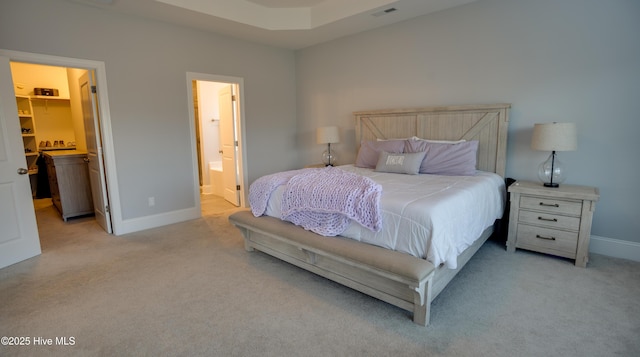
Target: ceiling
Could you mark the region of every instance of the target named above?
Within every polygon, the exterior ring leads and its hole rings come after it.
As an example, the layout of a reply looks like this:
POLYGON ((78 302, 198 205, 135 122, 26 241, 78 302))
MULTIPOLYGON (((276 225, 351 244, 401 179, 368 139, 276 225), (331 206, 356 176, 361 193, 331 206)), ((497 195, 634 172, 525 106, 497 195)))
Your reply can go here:
POLYGON ((175 24, 227 35, 244 40, 290 49, 299 49, 345 36, 387 25, 430 13, 472 2, 477 0, 287 0, 89 0, 69 0, 74 2, 96 6, 106 10, 114 11, 151 18, 175 24))

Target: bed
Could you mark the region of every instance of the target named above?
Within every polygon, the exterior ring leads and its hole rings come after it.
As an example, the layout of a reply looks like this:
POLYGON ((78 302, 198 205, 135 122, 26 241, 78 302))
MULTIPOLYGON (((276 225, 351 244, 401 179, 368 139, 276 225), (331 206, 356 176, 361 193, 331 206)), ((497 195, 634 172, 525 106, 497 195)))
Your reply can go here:
MULTIPOLYGON (((269 216, 256 217, 249 209, 231 214, 228 220, 242 232, 246 251, 258 250, 322 276, 411 312, 415 323, 426 326, 429 322, 431 301, 436 297, 465 265, 494 231, 496 224, 491 224, 485 229, 475 232, 462 251, 447 262, 443 259, 434 259, 425 253, 409 254, 401 249, 385 247, 381 244, 377 245, 362 239, 322 236, 291 223, 269 216)), ((476 167, 481 177, 484 173, 504 179, 505 170, 507 134, 510 105, 506 104, 426 107, 422 108, 364 111, 354 113, 357 150, 361 150, 360 145, 372 142, 415 137, 436 140, 477 142, 476 167)), ((362 174, 359 168, 347 167, 352 171, 362 174)), ((411 233, 402 233, 405 237, 411 233)))

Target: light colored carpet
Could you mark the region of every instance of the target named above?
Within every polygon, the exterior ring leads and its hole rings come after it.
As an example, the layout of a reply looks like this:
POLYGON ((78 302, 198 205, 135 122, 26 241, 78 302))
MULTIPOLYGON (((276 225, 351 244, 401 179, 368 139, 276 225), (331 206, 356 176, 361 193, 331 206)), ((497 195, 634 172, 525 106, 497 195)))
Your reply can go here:
POLYGON ((63 223, 51 205, 40 204, 37 213, 43 250, 42 255, 0 270, 0 336, 29 336, 31 346, 0 346, 0 356, 82 355, 115 356, 522 356, 640 356, 640 263, 592 254, 588 269, 574 267, 572 261, 524 251, 508 254, 503 245, 490 240, 433 303, 430 327, 414 325, 409 313, 257 252, 245 252, 240 233, 226 221, 233 207, 214 201, 203 218, 120 237, 106 235, 90 217, 63 223), (34 346, 35 337, 52 338, 54 346, 34 346), (74 339, 74 346, 55 346, 55 338, 74 339))

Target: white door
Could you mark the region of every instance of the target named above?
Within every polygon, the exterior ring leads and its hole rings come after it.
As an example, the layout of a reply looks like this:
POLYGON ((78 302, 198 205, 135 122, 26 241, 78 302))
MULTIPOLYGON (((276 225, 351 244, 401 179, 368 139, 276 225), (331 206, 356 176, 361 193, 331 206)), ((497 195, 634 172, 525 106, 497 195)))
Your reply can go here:
POLYGON ((0 56, 0 268, 13 264, 40 254, 41 250, 29 178, 23 146, 10 66, 9 58, 0 56))
POLYGON ((95 215, 97 223, 108 233, 112 234, 111 219, 108 207, 108 199, 106 185, 104 161, 101 140, 99 118, 95 93, 92 89, 94 85, 93 71, 87 71, 79 80, 83 116, 86 139, 89 173, 95 215))
POLYGON ((238 181, 236 157, 237 142, 235 132, 235 99, 233 93, 233 85, 228 85, 219 91, 220 131, 220 137, 222 149, 222 158, 224 198, 231 203, 237 206, 240 204, 240 192, 238 186, 238 181))

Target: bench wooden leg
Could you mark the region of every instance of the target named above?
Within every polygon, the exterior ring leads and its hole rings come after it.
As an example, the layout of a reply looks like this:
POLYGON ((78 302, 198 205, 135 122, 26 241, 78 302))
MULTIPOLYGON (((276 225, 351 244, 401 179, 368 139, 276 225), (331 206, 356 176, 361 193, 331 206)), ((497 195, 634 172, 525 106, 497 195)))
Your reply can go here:
POLYGON ((239 226, 240 225, 235 225, 240 231, 244 239, 244 247, 246 251, 251 252, 255 250, 251 244, 250 239, 251 231, 245 227, 239 226))
POLYGON ((427 280, 416 287, 414 287, 414 301, 413 318, 413 322, 422 326, 426 326, 429 324, 430 316, 430 306, 432 295, 432 286, 433 274, 427 280))

